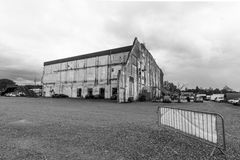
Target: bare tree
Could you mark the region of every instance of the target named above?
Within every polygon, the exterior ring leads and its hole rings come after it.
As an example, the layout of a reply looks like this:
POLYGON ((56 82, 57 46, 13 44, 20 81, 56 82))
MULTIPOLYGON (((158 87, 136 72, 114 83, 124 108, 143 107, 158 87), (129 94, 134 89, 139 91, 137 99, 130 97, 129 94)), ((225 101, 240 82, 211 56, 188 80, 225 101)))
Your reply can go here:
POLYGON ((185 85, 187 84, 182 84, 178 82, 177 84, 178 96, 178 103, 182 102, 181 101, 180 98, 182 89, 187 86, 185 85))

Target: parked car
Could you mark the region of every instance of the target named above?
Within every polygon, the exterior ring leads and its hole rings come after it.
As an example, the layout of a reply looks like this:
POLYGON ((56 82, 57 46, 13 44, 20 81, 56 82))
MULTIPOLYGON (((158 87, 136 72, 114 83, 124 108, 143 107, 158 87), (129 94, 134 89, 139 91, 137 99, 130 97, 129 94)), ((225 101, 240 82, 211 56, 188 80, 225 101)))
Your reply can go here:
POLYGON ((210 101, 211 100, 211 96, 209 95, 207 95, 205 99, 206 101, 210 101))
POLYGON ((194 102, 194 96, 190 96, 189 99, 190 97, 190 102, 194 102))
POLYGON ((68 96, 64 94, 54 94, 53 93, 52 98, 67 98, 68 96))
POLYGON ((232 104, 235 105, 240 106, 240 99, 239 99, 232 104))
POLYGON ((228 100, 228 102, 229 103, 233 104, 238 102, 240 100, 238 99, 232 99, 228 100))
POLYGON ((10 97, 16 97, 17 95, 16 94, 12 92, 13 93, 6 93, 5 96, 10 97))
POLYGON ((215 102, 224 102, 224 97, 217 97, 215 100, 215 102))
POLYGON ((199 103, 203 103, 203 98, 201 97, 196 97, 194 101, 194 102, 199 103))
POLYGON ((180 102, 188 102, 187 98, 185 97, 181 97, 180 100, 180 102))
POLYGON ((23 97, 26 96, 25 93, 21 92, 19 92, 18 91, 17 96, 23 97))

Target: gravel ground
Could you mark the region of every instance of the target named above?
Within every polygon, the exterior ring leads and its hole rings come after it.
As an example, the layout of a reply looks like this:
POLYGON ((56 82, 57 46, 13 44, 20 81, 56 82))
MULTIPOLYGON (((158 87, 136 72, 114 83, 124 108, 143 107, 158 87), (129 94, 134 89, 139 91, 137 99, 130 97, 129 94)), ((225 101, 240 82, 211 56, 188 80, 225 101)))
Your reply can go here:
MULTIPOLYGON (((157 105, 167 105, 147 102, 141 103, 137 102, 135 103, 119 104, 111 101, 93 100, 93 101, 73 99, 30 98, 14 97, 0 97, 0 160, 20 160, 24 159, 29 160, 41 159, 54 160, 62 159, 73 160, 80 159, 85 160, 103 160, 107 159, 111 160, 144 159, 150 160, 165 159, 207 159, 211 153, 212 147, 193 139, 184 136, 171 130, 157 128, 156 123, 156 111, 157 105)), ((195 103, 167 104, 175 107, 206 111, 212 111, 220 113, 224 116, 226 129, 227 153, 227 158, 233 160, 240 159, 240 107, 224 104, 208 102, 202 103, 195 103)), ((221 155, 217 155, 212 159, 222 159, 221 155)))

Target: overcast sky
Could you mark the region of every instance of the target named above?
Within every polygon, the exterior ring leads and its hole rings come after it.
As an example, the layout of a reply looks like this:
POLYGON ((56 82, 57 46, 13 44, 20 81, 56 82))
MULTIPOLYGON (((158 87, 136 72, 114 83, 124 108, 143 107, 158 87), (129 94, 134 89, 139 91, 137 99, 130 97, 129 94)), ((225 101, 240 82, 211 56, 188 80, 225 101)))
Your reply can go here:
POLYGON ((32 82, 35 76, 40 80, 43 68, 43 62, 56 59, 79 55, 96 51, 129 45, 133 43, 134 37, 138 37, 139 41, 145 43, 147 48, 155 58, 158 64, 164 71, 164 80, 168 80, 176 83, 184 83, 188 88, 203 87, 223 88, 226 85, 238 91, 240 90, 240 3, 236 2, 213 2, 209 3, 185 2, 128 2, 124 1, 120 2, 101 1, 57 0, 0 0, 0 78, 9 78, 20 83, 32 82))

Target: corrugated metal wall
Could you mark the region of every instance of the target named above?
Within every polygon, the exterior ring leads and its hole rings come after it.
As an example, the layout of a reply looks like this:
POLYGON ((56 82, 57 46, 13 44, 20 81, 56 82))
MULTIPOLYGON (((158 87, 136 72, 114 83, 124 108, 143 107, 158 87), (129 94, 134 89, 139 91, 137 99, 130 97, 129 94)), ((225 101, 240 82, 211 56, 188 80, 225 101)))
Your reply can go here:
POLYGON ((118 89, 118 96, 119 102, 127 102, 129 97, 133 97, 134 100, 137 100, 139 95, 143 93, 147 95, 147 98, 152 99, 152 98, 161 96, 161 89, 163 81, 163 74, 161 70, 156 63, 149 51, 145 47, 144 45, 140 43, 136 40, 134 44, 131 52, 125 52, 116 54, 99 56, 83 59, 49 65, 44 66, 43 85, 43 89, 45 96, 50 96, 55 93, 64 94, 68 95, 70 97, 77 97, 78 90, 81 89, 81 96, 84 97, 88 94, 88 90, 92 88, 93 95, 98 95, 101 88, 105 89, 104 97, 109 99, 112 95, 112 91, 114 87, 118 89))
POLYGON ((88 92, 88 88, 93 88, 93 94, 95 95, 99 94, 99 89, 104 87, 105 91, 105 98, 110 98, 112 93, 112 88, 117 88, 117 76, 119 71, 122 67, 122 63, 124 63, 128 56, 128 52, 124 52, 122 53, 102 56, 66 62, 44 66, 43 84, 44 86, 43 91, 46 96, 50 96, 55 93, 60 94, 65 94, 71 97, 77 97, 77 89, 82 88, 82 96, 85 97, 88 92))

